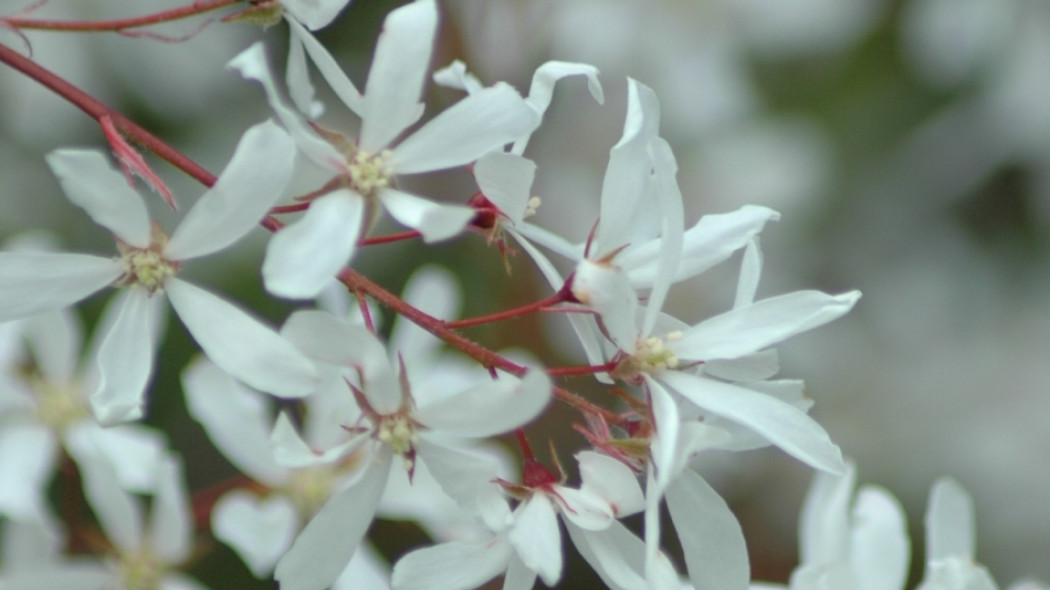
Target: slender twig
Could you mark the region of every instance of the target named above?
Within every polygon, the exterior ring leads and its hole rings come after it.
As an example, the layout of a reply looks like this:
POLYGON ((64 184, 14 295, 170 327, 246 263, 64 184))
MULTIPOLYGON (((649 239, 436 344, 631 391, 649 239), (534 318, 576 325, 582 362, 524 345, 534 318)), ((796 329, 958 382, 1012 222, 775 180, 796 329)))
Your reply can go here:
POLYGON ((619 362, 614 361, 598 365, 593 365, 566 367, 548 368, 545 372, 551 376, 557 376, 561 377, 568 376, 588 375, 597 373, 613 371, 619 362))
POLYGON ((89 32, 112 31, 117 32, 191 17, 241 2, 243 0, 211 0, 195 2, 189 5, 169 10, 136 17, 110 20, 92 21, 77 21, 23 18, 18 16, 0 17, 0 22, 16 29, 27 29, 74 32, 89 32))
POLYGON ((502 321, 519 317, 551 307, 559 303, 567 301, 572 294, 564 287, 556 293, 542 300, 513 309, 488 315, 454 321, 446 322, 446 327, 454 329, 460 329, 473 326, 502 321))

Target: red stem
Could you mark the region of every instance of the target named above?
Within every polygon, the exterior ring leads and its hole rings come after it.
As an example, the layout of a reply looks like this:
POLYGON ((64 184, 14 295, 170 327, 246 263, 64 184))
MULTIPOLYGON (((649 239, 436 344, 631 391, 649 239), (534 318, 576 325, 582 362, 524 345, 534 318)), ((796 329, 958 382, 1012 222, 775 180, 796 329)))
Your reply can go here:
POLYGON ((422 235, 417 229, 408 231, 382 236, 361 239, 357 245, 364 246, 384 244, 416 238, 422 235))
POLYGON ((243 0, 211 0, 209 1, 199 1, 187 6, 142 16, 121 19, 98 21, 69 21, 42 19, 31 19, 16 17, 0 17, 0 22, 17 29, 25 29, 78 32, 119 31, 187 18, 241 2, 243 0))
MULTIPOLYGON (((216 176, 136 124, 61 78, 0 43, 0 60, 42 84, 78 107, 98 122, 107 115, 122 132, 205 186, 211 188, 217 180, 216 176)), ((483 366, 490 369, 497 368, 519 377, 526 373, 527 369, 464 337, 449 327, 445 321, 435 318, 408 304, 369 279, 349 268, 345 268, 336 276, 352 293, 364 293, 418 325, 455 348, 473 358, 483 366)), ((584 412, 604 416, 608 421, 620 423, 620 416, 559 387, 553 387, 555 396, 584 412)), ((259 223, 273 233, 285 225, 270 214, 259 223)))
POLYGON ((446 322, 446 327, 454 329, 460 329, 468 327, 511 319, 542 310, 562 302, 568 301, 572 294, 564 287, 548 298, 520 307, 484 316, 449 322, 446 322))
POLYGON ((545 371, 548 375, 561 377, 568 376, 588 375, 590 374, 613 371, 619 363, 615 361, 598 365, 594 365, 567 367, 549 368, 545 371))

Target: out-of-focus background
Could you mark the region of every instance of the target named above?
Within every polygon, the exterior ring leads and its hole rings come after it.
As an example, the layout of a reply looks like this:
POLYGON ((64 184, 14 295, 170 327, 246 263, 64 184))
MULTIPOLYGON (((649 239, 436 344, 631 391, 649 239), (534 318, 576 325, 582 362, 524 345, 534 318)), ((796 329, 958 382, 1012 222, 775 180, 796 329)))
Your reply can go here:
MULTIPOLYGON (((762 235, 766 266, 759 297, 805 288, 864 291, 864 298, 850 316, 781 346, 782 376, 806 379, 816 417, 858 467, 860 482, 884 485, 904 503, 916 548, 913 569, 921 569, 922 519, 929 485, 944 474, 956 477, 977 499, 979 559, 1003 585, 1028 574, 1050 580, 1050 225, 1050 4, 1042 0, 579 0, 447 0, 435 68, 460 57, 486 83, 505 79, 525 91, 535 67, 550 59, 588 62, 601 69, 606 104, 594 104, 581 80, 565 80, 527 154, 540 164, 534 192, 544 199, 535 222, 581 241, 594 222, 607 154, 622 129, 626 76, 650 85, 662 100, 662 131, 677 153, 689 225, 705 213, 725 212, 753 202, 783 213, 762 235)), ((266 36, 278 70, 287 44, 282 25, 263 33, 249 25, 215 23, 184 43, 167 43, 127 37, 30 32, 33 58, 120 110, 214 171, 219 171, 245 127, 269 115, 259 88, 223 68, 225 63, 253 40, 266 36)), ((62 146, 103 146, 93 121, 12 70, 0 66, 0 241, 32 227, 50 229, 73 251, 109 252, 113 241, 66 201, 44 163, 43 154, 62 146)), ((706 460, 704 467, 745 523, 756 578, 783 581, 795 563, 795 518, 811 472, 780 452, 763 451, 706 460)), ((496 254, 472 236, 434 250, 408 245, 375 248, 357 266, 395 291, 416 265, 434 261, 450 266, 467 291, 467 314, 491 311, 547 294, 523 255, 516 258, 511 282, 496 254)), ((180 327, 171 327, 148 420, 169 430, 176 448, 203 458, 217 474, 227 468, 185 416, 176 378, 192 349, 180 327)), ((186 271, 278 323, 292 306, 263 297, 257 271, 265 238, 262 231, 228 255, 186 271)), ((359 0, 319 37, 362 85, 380 21, 397 2, 359 0)), ((732 262, 673 291, 668 310, 691 322, 723 310, 731 303, 737 267, 732 262)), ((577 363, 578 352, 555 319, 541 324, 498 327, 472 333, 492 346, 555 347, 545 360, 577 363)), ((76 18, 127 17, 128 3, 112 0, 53 0, 37 14, 76 18)), ((448 173, 412 185, 451 199, 466 199, 472 190, 464 174, 448 173)), ((202 190, 162 163, 155 164, 186 209, 202 190)), ((322 122, 339 127, 352 119, 335 99, 323 94, 329 109, 322 122)), ((433 87, 428 94, 435 108, 459 96, 433 87)), ((166 26, 162 32, 178 36, 194 29, 193 22, 166 26)), ((177 5, 141 0, 135 14, 177 5)), ((219 476, 191 472, 191 486, 202 487, 219 476)), ((82 307, 90 323, 102 308, 98 297, 82 307)), ((22 1, 2 0, 0 13, 17 11, 22 1)), ((155 209, 162 224, 175 225, 158 200, 155 209)), ((0 41, 19 48, 19 38, 0 32, 0 41)))

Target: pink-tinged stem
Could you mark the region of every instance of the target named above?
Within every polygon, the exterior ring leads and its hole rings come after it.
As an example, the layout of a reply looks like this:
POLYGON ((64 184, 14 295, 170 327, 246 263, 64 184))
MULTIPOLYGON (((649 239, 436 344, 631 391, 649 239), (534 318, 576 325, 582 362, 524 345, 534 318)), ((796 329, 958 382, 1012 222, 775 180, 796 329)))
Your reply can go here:
POLYGON ((619 363, 614 361, 598 365, 594 365, 567 367, 550 368, 546 370, 547 375, 561 377, 570 376, 587 375, 604 372, 609 372, 614 370, 619 363))
POLYGON ((212 0, 198 2, 178 8, 137 17, 110 20, 94 21, 72 21, 24 18, 16 16, 0 18, 0 22, 16 29, 28 29, 73 32, 86 32, 119 31, 147 26, 182 19, 205 13, 241 2, 243 0, 212 0))
POLYGON ((475 317, 456 321, 446 322, 447 328, 458 329, 512 319, 543 310, 557 304, 570 300, 571 295, 564 287, 556 293, 545 299, 517 308, 484 316, 475 317))

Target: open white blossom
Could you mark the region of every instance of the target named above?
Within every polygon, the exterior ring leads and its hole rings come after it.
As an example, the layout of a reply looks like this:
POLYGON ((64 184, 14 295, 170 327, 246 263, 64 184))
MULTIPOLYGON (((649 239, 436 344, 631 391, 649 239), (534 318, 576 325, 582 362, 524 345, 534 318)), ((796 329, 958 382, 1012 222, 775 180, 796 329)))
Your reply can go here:
POLYGON ((226 301, 174 276, 183 262, 212 254, 236 242, 255 226, 282 193, 290 178, 295 147, 288 135, 270 121, 251 128, 243 136, 231 160, 215 184, 195 204, 170 239, 150 221, 144 201, 98 151, 61 149, 47 158, 69 199, 115 235, 120 257, 107 258, 90 255, 41 252, 0 253, 0 323, 71 305, 111 284, 124 289, 113 301, 115 319, 98 350, 99 384, 90 401, 98 420, 106 425, 140 418, 144 411, 144 393, 153 368, 156 323, 162 294, 167 294, 174 310, 210 359, 237 378, 261 390, 287 397, 303 396, 314 388, 317 376, 308 360, 271 330, 226 301))

